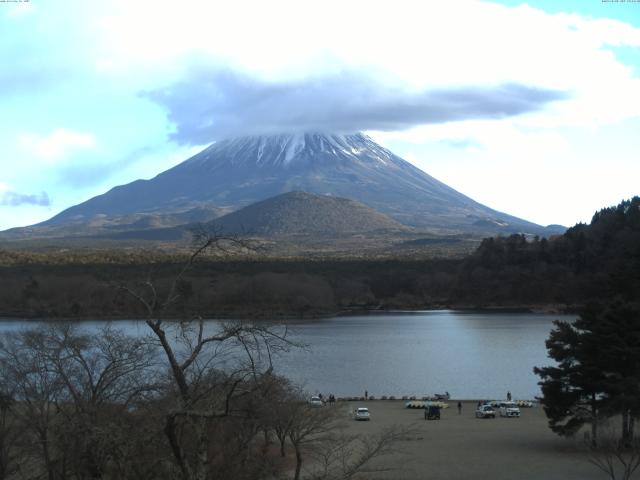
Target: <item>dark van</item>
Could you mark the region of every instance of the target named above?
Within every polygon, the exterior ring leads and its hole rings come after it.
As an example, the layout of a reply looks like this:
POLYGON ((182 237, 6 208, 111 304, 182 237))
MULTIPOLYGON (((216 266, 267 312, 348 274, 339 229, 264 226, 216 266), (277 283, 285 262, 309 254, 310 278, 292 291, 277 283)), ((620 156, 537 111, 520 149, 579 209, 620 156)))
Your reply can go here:
POLYGON ((440 407, 435 405, 429 405, 425 407, 426 409, 425 416, 427 420, 439 420, 440 418, 440 407))

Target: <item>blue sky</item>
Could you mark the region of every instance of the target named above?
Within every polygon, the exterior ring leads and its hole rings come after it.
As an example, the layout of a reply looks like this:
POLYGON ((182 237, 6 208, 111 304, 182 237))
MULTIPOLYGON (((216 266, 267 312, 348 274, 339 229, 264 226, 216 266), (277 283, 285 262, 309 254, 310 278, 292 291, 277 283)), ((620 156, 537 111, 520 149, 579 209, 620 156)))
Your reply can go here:
POLYGON ((494 2, 499 4, 511 7, 515 7, 526 4, 542 10, 547 13, 553 14, 562 13, 574 13, 582 16, 594 18, 605 18, 617 20, 630 24, 636 27, 640 27, 640 9, 637 4, 634 6, 634 1, 606 0, 540 0, 525 2, 521 0, 501 0, 494 2))
POLYGON ((38 0, 20 3, 0 3, 0 83, 0 229, 33 224, 122 183, 152 177, 225 136, 299 129, 362 131, 442 181, 486 205, 541 224, 588 222, 594 211, 640 193, 640 2, 608 2, 600 0, 486 1, 426 2, 422 1, 366 2, 237 1, 218 4, 202 0, 163 2, 145 0, 101 2, 38 0))

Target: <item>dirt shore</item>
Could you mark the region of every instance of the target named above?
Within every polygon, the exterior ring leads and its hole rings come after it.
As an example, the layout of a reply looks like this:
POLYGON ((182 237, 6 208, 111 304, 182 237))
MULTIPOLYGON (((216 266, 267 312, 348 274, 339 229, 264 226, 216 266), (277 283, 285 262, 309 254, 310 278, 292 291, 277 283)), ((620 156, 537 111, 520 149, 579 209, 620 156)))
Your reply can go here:
POLYGON ((475 407, 477 402, 463 401, 462 414, 457 414, 457 401, 449 400, 450 408, 442 410, 441 420, 425 421, 422 409, 405 409, 403 401, 385 401, 377 400, 365 402, 338 402, 333 408, 339 408, 344 415, 349 433, 374 434, 394 424, 415 427, 415 433, 400 442, 399 453, 381 459, 376 465, 393 469, 391 471, 366 474, 367 479, 421 480, 435 479, 458 480, 480 479, 497 480, 577 480, 606 479, 605 475, 588 462, 587 456, 580 440, 563 439, 550 432, 542 407, 523 408, 521 418, 475 419, 475 407), (357 422, 351 419, 351 413, 356 406, 367 406, 371 413, 371 422, 357 422))

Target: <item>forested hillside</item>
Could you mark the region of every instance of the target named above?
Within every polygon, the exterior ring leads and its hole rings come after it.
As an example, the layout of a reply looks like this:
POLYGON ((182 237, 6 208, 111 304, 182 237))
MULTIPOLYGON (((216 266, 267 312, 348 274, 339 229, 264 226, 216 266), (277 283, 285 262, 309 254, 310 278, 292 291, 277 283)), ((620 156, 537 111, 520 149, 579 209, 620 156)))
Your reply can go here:
MULTIPOLYGON (((617 296, 634 301, 640 297, 640 198, 636 197, 615 207, 604 209, 594 215, 591 225, 578 224, 563 235, 550 239, 530 238, 520 235, 485 239, 473 255, 461 260, 425 259, 346 260, 342 259, 306 260, 284 260, 255 257, 201 258, 179 284, 179 301, 168 315, 237 316, 263 317, 320 315, 352 310, 379 309, 522 307, 572 309, 592 300, 617 296)), ((144 315, 139 306, 124 294, 120 287, 150 280, 159 289, 167 288, 187 257, 177 254, 110 253, 73 254, 53 260, 45 254, 0 252, 0 315, 39 317, 129 317, 144 315)))
POLYGON ((621 296, 628 300, 637 299, 640 293, 640 197, 635 197, 614 207, 606 208, 596 213, 589 225, 579 224, 569 229, 564 235, 553 238, 528 240, 519 235, 485 239, 474 254, 463 262, 453 298, 473 300, 483 303, 527 302, 542 303, 580 304, 592 299, 621 296))

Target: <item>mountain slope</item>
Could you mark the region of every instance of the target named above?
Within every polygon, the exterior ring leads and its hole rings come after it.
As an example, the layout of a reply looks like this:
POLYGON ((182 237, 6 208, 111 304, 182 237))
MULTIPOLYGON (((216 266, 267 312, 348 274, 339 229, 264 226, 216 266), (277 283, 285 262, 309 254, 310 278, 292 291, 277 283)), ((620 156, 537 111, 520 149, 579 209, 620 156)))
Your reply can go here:
POLYGON ((72 221, 88 221, 97 215, 121 215, 162 212, 189 208, 195 204, 205 202, 230 211, 282 193, 297 191, 348 198, 360 202, 390 216, 398 222, 434 233, 464 233, 487 234, 519 232, 546 234, 543 227, 485 207, 430 176, 376 143, 363 134, 341 135, 307 133, 307 134, 236 138, 217 142, 186 161, 150 180, 140 180, 114 188, 108 192, 64 211, 41 225, 46 226, 67 224, 72 221))
POLYGON ((115 213, 107 214, 99 213, 89 216, 78 215, 63 222, 45 222, 35 226, 11 229, 0 233, 0 240, 14 241, 41 238, 61 238, 94 236, 98 235, 107 236, 112 233, 132 231, 166 229, 175 226, 198 222, 208 222, 226 213, 221 209, 211 205, 203 205, 188 209, 179 209, 163 212, 164 211, 119 214, 115 213))

